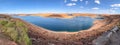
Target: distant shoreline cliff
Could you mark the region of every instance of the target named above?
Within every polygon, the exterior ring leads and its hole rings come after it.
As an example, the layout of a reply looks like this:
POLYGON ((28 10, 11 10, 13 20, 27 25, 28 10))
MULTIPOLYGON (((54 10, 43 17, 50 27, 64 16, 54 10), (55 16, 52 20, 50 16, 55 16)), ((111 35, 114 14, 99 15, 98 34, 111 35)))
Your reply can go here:
MULTIPOLYGON (((71 18, 79 16, 85 16, 95 18, 97 14, 83 14, 79 13, 67 14, 66 13, 60 14, 56 14, 52 13, 54 14, 50 13, 44 13, 46 14, 42 13, 44 14, 16 14, 16 16, 38 16, 45 17, 58 18, 71 18)), ((107 14, 106 13, 106 15, 107 15, 107 14)))

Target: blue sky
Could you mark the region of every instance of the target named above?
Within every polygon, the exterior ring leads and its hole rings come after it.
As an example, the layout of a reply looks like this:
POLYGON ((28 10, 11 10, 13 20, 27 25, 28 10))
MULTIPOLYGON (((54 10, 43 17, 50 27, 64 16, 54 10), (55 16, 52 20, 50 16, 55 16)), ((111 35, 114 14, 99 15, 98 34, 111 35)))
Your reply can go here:
POLYGON ((116 14, 120 14, 120 0, 0 0, 0 13, 108 13, 112 14, 112 13, 116 14))

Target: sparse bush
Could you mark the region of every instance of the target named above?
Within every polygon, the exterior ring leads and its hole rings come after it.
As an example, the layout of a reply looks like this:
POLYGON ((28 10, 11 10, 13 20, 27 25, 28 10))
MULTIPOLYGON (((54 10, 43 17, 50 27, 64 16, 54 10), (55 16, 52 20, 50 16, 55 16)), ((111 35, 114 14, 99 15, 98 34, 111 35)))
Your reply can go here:
POLYGON ((5 20, 1 20, 3 21, 0 21, 0 24, 4 26, 5 25, 9 22, 5 20))
POLYGON ((120 22, 118 22, 117 25, 120 29, 120 22))
POLYGON ((4 26, 9 27, 11 27, 15 26, 15 22, 9 22, 4 26))
POLYGON ((32 45, 31 41, 28 36, 27 31, 28 33, 28 30, 25 25, 25 24, 19 21, 13 22, 12 22, 8 20, 9 21, 1 20, 0 21, 0 25, 2 25, 2 27, 0 27, 2 32, 2 33, 11 38, 11 40, 15 41, 16 42, 20 45, 32 45))
POLYGON ((22 42, 19 44, 31 45, 32 45, 29 38, 27 34, 28 30, 25 26, 25 24, 21 22, 17 21, 16 24, 18 31, 18 33, 22 33, 18 35, 20 36, 19 39, 18 38, 17 42, 22 42), (24 42, 24 43, 23 44, 23 42, 24 42))

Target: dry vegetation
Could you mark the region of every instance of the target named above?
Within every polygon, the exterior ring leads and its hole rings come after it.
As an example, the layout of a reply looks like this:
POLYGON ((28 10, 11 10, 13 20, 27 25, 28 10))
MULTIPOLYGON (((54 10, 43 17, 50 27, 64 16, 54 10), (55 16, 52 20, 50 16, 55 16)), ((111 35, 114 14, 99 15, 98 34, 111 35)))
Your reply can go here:
MULTIPOLYGON (((1 35, 3 35, 7 37, 9 40, 7 41, 12 41, 18 43, 16 44, 15 45, 19 44, 17 45, 32 45, 31 42, 31 41, 28 36, 27 31, 28 33, 28 29, 27 29, 25 24, 20 21, 16 20, 15 20, 11 17, 10 16, 0 15, 0 31, 1 35)), ((8 42, 3 42, 5 43, 0 43, 3 44, 8 42)), ((8 45, 10 45, 9 43, 8 45)), ((1 36, 1 37, 2 37, 3 36, 1 36)), ((7 45, 7 44, 6 43, 6 45, 7 45)), ((12 45, 12 44, 11 43, 11 45, 12 45)))

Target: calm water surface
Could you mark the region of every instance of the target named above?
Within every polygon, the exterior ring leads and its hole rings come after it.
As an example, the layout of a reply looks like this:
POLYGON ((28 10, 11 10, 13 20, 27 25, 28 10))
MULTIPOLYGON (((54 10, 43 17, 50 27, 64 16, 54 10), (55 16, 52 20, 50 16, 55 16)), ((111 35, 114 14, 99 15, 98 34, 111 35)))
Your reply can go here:
POLYGON ((48 18, 36 16, 14 16, 14 17, 23 19, 24 20, 31 23, 44 28, 55 31, 64 31, 73 32, 81 30, 89 29, 93 24, 94 19, 93 19, 89 17, 83 17, 81 16, 73 18, 68 19, 56 18, 48 18))

